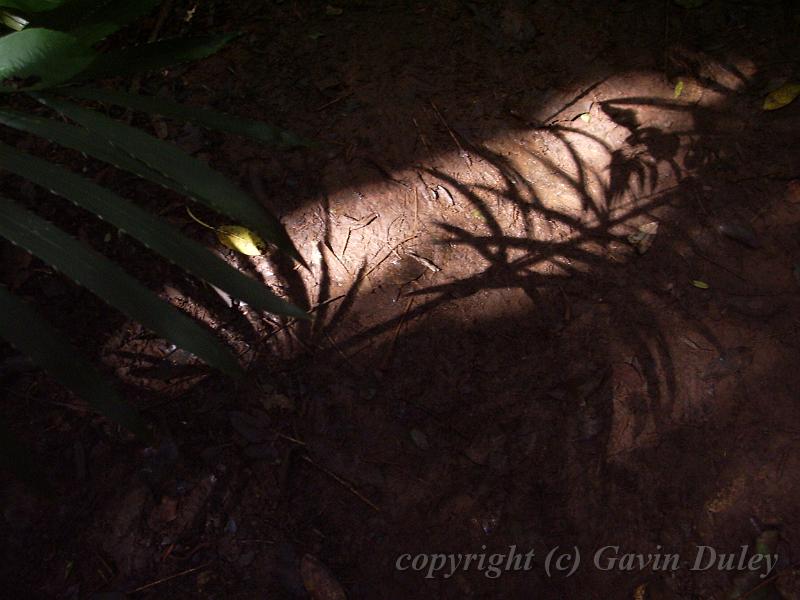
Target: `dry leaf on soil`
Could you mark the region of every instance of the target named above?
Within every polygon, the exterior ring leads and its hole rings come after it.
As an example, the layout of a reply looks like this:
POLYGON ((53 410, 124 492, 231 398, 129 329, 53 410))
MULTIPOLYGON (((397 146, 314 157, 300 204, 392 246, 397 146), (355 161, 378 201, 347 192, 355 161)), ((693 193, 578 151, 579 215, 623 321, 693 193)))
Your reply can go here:
POLYGON ((301 561, 300 570, 303 583, 312 600, 346 600, 346 595, 342 587, 327 568, 317 559, 311 555, 306 554, 301 561))
POLYGON ((763 106, 763 110, 776 110, 784 107, 793 102, 800 94, 800 83, 787 83, 768 94, 764 101, 763 106))

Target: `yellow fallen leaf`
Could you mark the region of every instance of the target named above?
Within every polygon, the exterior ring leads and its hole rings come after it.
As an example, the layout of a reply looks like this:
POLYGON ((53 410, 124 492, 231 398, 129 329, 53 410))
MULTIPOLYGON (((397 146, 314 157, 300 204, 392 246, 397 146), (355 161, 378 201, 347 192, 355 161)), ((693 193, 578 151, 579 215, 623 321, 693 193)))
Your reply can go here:
POLYGON ((215 232, 220 243, 233 250, 249 256, 255 256, 263 254, 267 245, 259 236, 245 227, 233 225, 227 225, 219 227, 215 227, 201 220, 186 206, 187 214, 196 222, 202 226, 215 232))
POLYGON ((345 591, 326 566, 312 555, 306 554, 300 562, 300 573, 304 587, 305 587, 311 600, 346 600, 347 598, 345 591))
POLYGON ((232 225, 229 225, 216 228, 216 234, 220 242, 228 248, 249 256, 255 256, 263 254, 264 249, 266 245, 258 235, 244 227, 232 225))
POLYGON ((700 289, 709 289, 710 286, 705 282, 700 280, 695 280, 691 281, 692 285, 700 289))
POLYGON ((683 80, 679 79, 675 86, 674 91, 674 98, 676 99, 680 97, 684 89, 685 85, 683 80))
POLYGON ((763 110, 776 110, 788 105, 796 99, 800 94, 800 83, 787 83, 772 92, 765 98, 763 105, 763 110))

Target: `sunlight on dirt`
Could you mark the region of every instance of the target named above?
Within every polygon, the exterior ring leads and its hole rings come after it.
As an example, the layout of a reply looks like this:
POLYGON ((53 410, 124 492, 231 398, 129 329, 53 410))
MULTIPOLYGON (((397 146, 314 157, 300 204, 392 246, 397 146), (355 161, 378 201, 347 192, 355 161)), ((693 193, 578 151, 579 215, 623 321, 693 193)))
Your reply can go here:
MULTIPOLYGON (((649 552, 658 546, 689 556, 699 543, 734 550, 758 536, 766 524, 779 524, 784 540, 797 542, 796 499, 800 493, 797 411, 800 188, 797 169, 798 102, 764 112, 764 96, 794 77, 794 22, 759 2, 709 2, 695 14, 672 2, 538 2, 338 3, 329 10, 313 2, 269 3, 252 3, 251 13, 210 13, 202 2, 192 26, 223 14, 244 29, 247 42, 193 70, 176 73, 165 91, 295 129, 320 147, 293 153, 274 152, 234 137, 204 138, 199 131, 164 130, 222 168, 280 217, 310 268, 306 270, 272 252, 250 258, 223 248, 210 230, 202 240, 232 264, 311 313, 307 324, 259 313, 212 288, 171 272, 155 284, 162 297, 213 328, 249 369, 240 383, 215 377, 194 358, 126 322, 107 338, 102 357, 126 383, 151 392, 149 405, 170 415, 170 442, 142 459, 149 469, 178 464, 155 494, 132 485, 104 506, 101 518, 81 522, 80 543, 103 549, 138 586, 169 575, 193 561, 210 569, 162 585, 191 597, 305 595, 302 577, 332 581, 352 598, 592 598, 729 598, 732 573, 603 572, 586 567, 570 578, 555 580, 536 570, 493 580, 471 571, 446 579, 395 568, 398 555, 502 548, 618 545, 630 552, 649 552)), ((119 465, 110 482, 130 480, 135 463, 119 465)), ((794 569, 785 557, 780 584, 791 589, 794 569)), ((111 443, 95 451, 111 463, 111 443)))

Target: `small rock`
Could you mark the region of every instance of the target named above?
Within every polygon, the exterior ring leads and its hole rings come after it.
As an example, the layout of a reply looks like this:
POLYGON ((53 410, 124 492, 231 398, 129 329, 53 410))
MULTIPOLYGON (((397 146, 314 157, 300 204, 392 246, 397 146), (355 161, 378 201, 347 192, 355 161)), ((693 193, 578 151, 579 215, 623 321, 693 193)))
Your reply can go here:
POLYGON ((718 225, 717 230, 725 236, 746 246, 752 249, 757 249, 761 247, 761 243, 756 234, 749 226, 736 223, 726 222, 718 225))
POLYGON ((637 231, 631 234, 627 238, 630 244, 634 246, 639 254, 643 254, 647 252, 655 239, 658 231, 658 222, 649 222, 638 227, 637 231))
POLYGON ((430 446, 428 439, 425 433, 418 429, 413 429, 410 431, 410 435, 415 444, 422 450, 429 450, 430 446))
POLYGON ((597 436, 603 430, 603 420, 591 407, 585 406, 579 414, 579 436, 582 441, 589 440, 597 436))
POLYGON ((499 517, 495 514, 489 514, 479 519, 479 522, 481 529, 485 535, 491 535, 496 529, 499 523, 499 517))
POLYGON ((233 517, 229 517, 229 518, 224 529, 224 533, 232 535, 236 533, 238 529, 235 519, 233 517))

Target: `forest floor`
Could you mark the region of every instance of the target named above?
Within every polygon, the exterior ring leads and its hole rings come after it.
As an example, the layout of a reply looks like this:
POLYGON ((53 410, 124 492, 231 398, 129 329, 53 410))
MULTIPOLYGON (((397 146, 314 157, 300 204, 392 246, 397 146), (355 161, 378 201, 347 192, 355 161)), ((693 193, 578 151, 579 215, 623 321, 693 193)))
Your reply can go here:
MULTIPOLYGON (((15 286, 30 297, 45 297, 46 310, 84 348, 121 378, 128 398, 160 426, 160 444, 148 449, 96 417, 39 372, 7 380, 5 419, 45 465, 59 498, 44 501, 8 479, 2 484, 3 587, 8 598, 340 598, 339 588, 353 599, 494 598, 645 599, 800 598, 800 397, 800 150, 800 101, 776 111, 761 110, 765 93, 800 74, 800 13, 793 2, 710 1, 691 11, 671 1, 401 2, 178 2, 163 25, 161 36, 239 30, 245 34, 213 58, 143 79, 141 90, 278 124, 317 142, 314 148, 282 152, 240 139, 138 114, 134 123, 180 145, 230 176, 280 216, 310 268, 293 268, 272 256, 227 258, 314 314, 310 323, 286 323, 232 303, 122 238, 106 241, 100 225, 78 226, 79 236, 97 243, 164 297, 215 327, 241 354, 249 375, 237 383, 198 367, 39 263, 10 252, 15 286), (507 553, 513 545, 518 553, 535 552, 529 569, 492 576, 485 567, 431 572, 420 557, 413 568, 397 569, 401 555, 507 553), (755 552, 757 539, 779 558, 768 577, 720 568, 691 569, 700 545, 722 553, 755 552), (595 552, 616 545, 619 554, 674 553, 682 560, 674 571, 594 563, 595 552), (549 551, 581 553, 574 574, 547 567, 549 551)), ((95 177, 199 236, 207 234, 186 216, 184 200, 93 163, 95 177)), ((4 192, 34 198, 48 194, 3 178, 4 192)), ((128 35, 148 38, 156 18, 128 35)), ((19 142, 59 157, 46 142, 19 142)))

